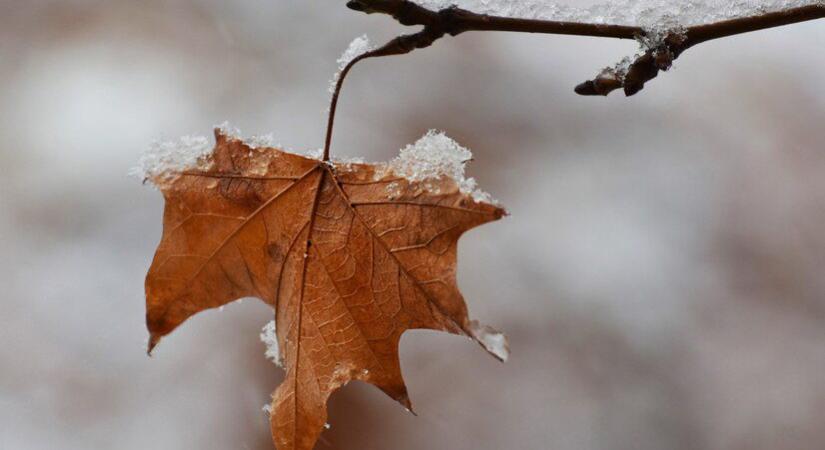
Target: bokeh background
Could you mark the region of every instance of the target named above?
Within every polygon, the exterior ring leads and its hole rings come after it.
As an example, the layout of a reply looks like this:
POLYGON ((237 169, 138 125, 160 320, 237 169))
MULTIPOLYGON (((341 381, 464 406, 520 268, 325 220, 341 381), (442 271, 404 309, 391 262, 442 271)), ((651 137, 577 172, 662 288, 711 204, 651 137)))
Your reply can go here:
MULTIPOLYGON (((635 50, 635 43, 591 38, 469 33, 407 56, 370 61, 355 68, 343 94, 333 152, 384 161, 432 127, 441 129, 476 153, 470 172, 512 212, 510 218, 470 232, 461 242, 459 280, 473 316, 508 331, 513 358, 502 365, 466 339, 423 331, 407 333, 401 344, 403 370, 419 417, 413 417, 374 388, 354 382, 332 397, 330 423, 318 449, 553 449, 557 450, 820 449, 825 445, 825 99, 825 27, 819 21, 739 36, 698 46, 636 97, 583 98, 572 93, 574 85, 635 50)), ((163 342, 152 359, 145 356, 143 279, 161 232, 162 199, 158 192, 126 174, 152 140, 194 133, 209 135, 213 125, 227 120, 250 135, 271 132, 287 147, 303 151, 322 146, 329 81, 349 40, 364 33, 381 43, 404 29, 387 18, 349 12, 341 1, 223 0, 0 0, 0 342, 0 449, 271 449, 268 420, 261 408, 284 374, 266 359, 257 334, 273 313, 254 299, 193 318, 163 342)))

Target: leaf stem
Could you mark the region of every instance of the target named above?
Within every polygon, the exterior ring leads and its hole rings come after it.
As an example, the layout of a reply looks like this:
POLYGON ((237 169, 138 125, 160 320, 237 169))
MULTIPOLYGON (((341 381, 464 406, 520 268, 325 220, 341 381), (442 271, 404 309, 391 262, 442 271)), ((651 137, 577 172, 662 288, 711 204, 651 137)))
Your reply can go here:
POLYGON ((339 97, 345 78, 353 66, 360 61, 369 57, 371 52, 367 52, 358 56, 350 61, 342 70, 339 76, 332 96, 328 114, 328 118, 323 156, 323 161, 329 161, 330 157, 330 150, 335 117, 339 97))

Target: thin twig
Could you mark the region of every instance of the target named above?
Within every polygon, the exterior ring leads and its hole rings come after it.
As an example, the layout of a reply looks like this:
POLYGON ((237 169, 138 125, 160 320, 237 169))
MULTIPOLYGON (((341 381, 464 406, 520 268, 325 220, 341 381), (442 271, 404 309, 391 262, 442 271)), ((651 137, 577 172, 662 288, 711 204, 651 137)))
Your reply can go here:
POLYGON ((346 77, 354 65, 361 61, 370 58, 386 56, 406 54, 412 51, 416 48, 420 48, 431 45, 431 43, 442 36, 444 32, 440 32, 426 28, 420 32, 414 34, 398 36, 379 48, 364 53, 354 58, 342 69, 333 92, 329 111, 324 150, 323 157, 323 161, 329 161, 330 157, 330 150, 335 117, 338 100, 346 77))

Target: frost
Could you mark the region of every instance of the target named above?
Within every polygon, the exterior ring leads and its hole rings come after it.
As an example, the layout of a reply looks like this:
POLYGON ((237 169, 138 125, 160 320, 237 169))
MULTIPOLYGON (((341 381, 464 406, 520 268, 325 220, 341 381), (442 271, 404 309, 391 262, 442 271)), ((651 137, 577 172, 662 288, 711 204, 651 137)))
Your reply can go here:
POLYGON ((387 185, 386 190, 388 196, 390 200, 394 200, 400 198, 403 193, 401 189, 401 184, 397 182, 392 182, 387 185))
POLYGON ((274 319, 264 326, 261 332, 260 337, 261 340, 266 346, 265 356, 273 361, 277 366, 282 366, 282 362, 280 356, 277 336, 276 333, 276 325, 274 319))
POLYGON ((325 423, 324 426, 324 428, 328 430, 329 429, 331 429, 331 424, 327 423, 325 423))
MULTIPOLYGON (((211 139, 198 135, 188 135, 175 140, 153 142, 149 147, 140 157, 138 166, 129 171, 130 175, 138 177, 143 180, 148 180, 158 183, 171 178, 181 171, 190 170, 207 170, 210 162, 209 158, 214 146, 211 139)), ((285 148, 275 141, 272 133, 258 136, 243 137, 240 130, 227 122, 214 126, 230 140, 239 140, 253 149, 271 147, 285 148)))
POLYGON ((476 321, 470 321, 470 330, 472 335, 478 342, 484 346, 486 350, 502 361, 506 363, 510 352, 507 337, 502 333, 488 325, 483 325, 476 321))
POLYGON ((825 7, 825 0, 707 0, 620 0, 594 4, 587 7, 579 7, 562 4, 549 0, 414 0, 417 4, 433 10, 443 9, 452 5, 481 14, 518 18, 635 26, 647 29, 657 29, 706 24, 730 19, 757 15, 799 7, 816 5, 825 7))
POLYGON ((275 142, 273 133, 244 137, 241 131, 237 128, 225 121, 225 122, 215 126, 224 136, 231 140, 238 140, 253 149, 260 148, 266 148, 271 147, 284 148, 281 144, 275 142))
POLYGON ((262 411, 268 416, 271 416, 272 412, 272 408, 271 404, 267 404, 262 407, 262 411))
MULTIPOLYGON (((130 170, 129 174, 155 183, 170 179, 180 172, 187 170, 207 170, 210 164, 209 157, 214 146, 210 139, 204 136, 194 135, 188 135, 172 141, 156 141, 141 155, 138 166, 130 170)), ((275 141, 272 133, 258 136, 242 137, 240 130, 232 126, 227 121, 215 127, 230 140, 239 140, 253 149, 272 147, 284 148, 275 141)))
MULTIPOLYGON (((338 157, 333 154, 331 157, 331 162, 337 164, 339 170, 352 171, 352 164, 363 164, 367 161, 362 157, 338 157)), ((322 160, 324 151, 322 147, 317 149, 308 151, 303 153, 303 156, 311 159, 322 160)))
MULTIPOLYGON (((497 203, 489 194, 479 189, 474 178, 465 178, 466 163, 472 160, 472 153, 442 132, 430 130, 424 136, 414 143, 400 150, 400 155, 389 162, 388 167, 395 175, 402 177, 411 182, 422 182, 425 189, 432 192, 436 190, 435 185, 426 182, 437 180, 445 176, 454 180, 457 184, 461 193, 470 195, 475 202, 497 203)), ((388 196, 398 195, 398 186, 391 183, 388 187, 388 196)))
POLYGON ((390 162, 390 166, 395 173, 411 181, 417 182, 432 179, 437 179, 445 175, 457 180, 464 178, 465 163, 472 159, 472 153, 447 136, 445 133, 430 129, 424 136, 414 143, 400 150, 400 155, 390 162))
MULTIPOLYGON (((434 130, 430 130, 416 142, 400 150, 400 154, 375 173, 380 177, 390 172, 411 182, 420 183, 423 190, 439 195, 439 179, 447 177, 455 181, 460 192, 471 196, 474 201, 495 204, 499 204, 489 194, 479 189, 474 178, 465 176, 466 163, 472 159, 472 153, 441 132, 434 130)), ((141 156, 139 166, 131 170, 131 174, 156 183, 174 177, 177 173, 187 170, 207 170, 211 162, 210 157, 213 147, 211 140, 203 136, 184 136, 176 141, 156 142, 141 156)), ((243 137, 240 130, 226 122, 215 126, 227 139, 241 141, 252 149, 275 147, 284 149, 283 145, 275 143, 272 134, 248 137, 243 137)), ((339 158, 332 157, 332 161, 338 170, 351 171, 355 169, 354 165, 366 163, 364 159, 359 157, 339 158)), ((396 198, 402 194, 401 186, 397 181, 387 185, 388 196, 396 198)), ((323 148, 304 153, 307 158, 322 160, 323 148)), ((260 167, 265 170, 266 165, 260 167)))
POLYGON ((338 66, 338 70, 330 82, 329 89, 330 94, 334 93, 337 84, 343 70, 350 62, 359 56, 372 50, 373 48, 366 34, 359 37, 355 38, 341 56, 337 59, 338 66))
POLYGON ((169 177, 180 171, 204 167, 207 163, 207 158, 213 147, 209 139, 203 136, 188 135, 182 137, 175 141, 155 142, 151 144, 148 150, 144 152, 139 161, 139 165, 131 170, 129 174, 139 177, 144 180, 169 177))
POLYGON ((311 159, 320 160, 323 158, 324 149, 323 148, 319 148, 317 149, 308 151, 304 153, 304 156, 311 159))
POLYGON ((214 128, 218 129, 221 134, 225 136, 231 140, 233 139, 240 140, 242 132, 236 127, 232 125, 227 121, 225 121, 220 124, 214 126, 214 128))
MULTIPOLYGON (((455 6, 477 13, 505 17, 584 23, 634 26, 642 28, 646 34, 639 38, 641 48, 636 58, 649 50, 661 49, 667 35, 684 35, 686 27, 713 23, 738 18, 754 16, 806 6, 817 6, 825 8, 825 0, 622 0, 598 3, 583 7, 561 4, 551 0, 413 0, 418 4, 434 11, 455 6)), ((602 71, 602 75, 620 80, 624 79, 629 65, 635 58, 627 58, 623 62, 602 71)))
MULTIPOLYGON (((330 159, 330 162, 336 165, 337 170, 342 171, 350 172, 354 170, 353 164, 365 164, 366 160, 362 157, 338 157, 333 154, 330 159)), ((324 151, 322 147, 317 149, 308 151, 303 153, 303 156, 312 159, 321 161, 323 158, 324 151)))
POLYGON ((609 67, 602 70, 602 76, 608 76, 619 80, 623 80, 627 74, 632 64, 642 54, 638 53, 633 56, 629 56, 625 57, 617 63, 612 67, 609 67))
POLYGON ((372 46, 367 35, 366 34, 354 39, 349 45, 345 52, 341 55, 337 61, 339 65, 339 69, 342 69, 354 59, 359 56, 371 50, 372 46))

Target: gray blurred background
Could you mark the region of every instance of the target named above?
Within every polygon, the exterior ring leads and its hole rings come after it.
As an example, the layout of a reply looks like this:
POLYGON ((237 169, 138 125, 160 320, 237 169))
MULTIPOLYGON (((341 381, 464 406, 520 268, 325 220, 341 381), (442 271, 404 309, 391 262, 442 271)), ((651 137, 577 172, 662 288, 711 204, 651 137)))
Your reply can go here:
MULTIPOLYGON (((583 98, 572 93, 574 85, 635 50, 635 43, 590 38, 469 33, 407 56, 369 61, 355 68, 343 94, 333 153, 384 161, 432 127, 441 129, 476 153, 470 172, 511 211, 512 216, 469 233, 461 242, 459 280, 473 316, 509 332, 512 360, 502 365, 465 339, 423 331, 407 333, 401 345, 403 370, 419 417, 413 417, 374 388, 355 382, 332 397, 330 421, 318 449, 552 449, 556 450, 821 449, 825 444, 825 126, 825 28, 821 21, 739 36, 693 48, 636 97, 583 98)), ((349 40, 366 32, 379 43, 404 30, 388 18, 349 12, 342 1, 252 0, 32 0, 0 0, 0 355, 0 449, 272 449, 267 417, 261 410, 283 374, 267 360, 257 334, 272 312, 255 299, 195 317, 162 343, 152 360, 145 355, 143 279, 161 232, 162 196, 126 174, 152 140, 192 133, 209 134, 213 125, 227 120, 250 135, 270 132, 287 147, 303 151, 322 146, 329 81, 349 40)))

